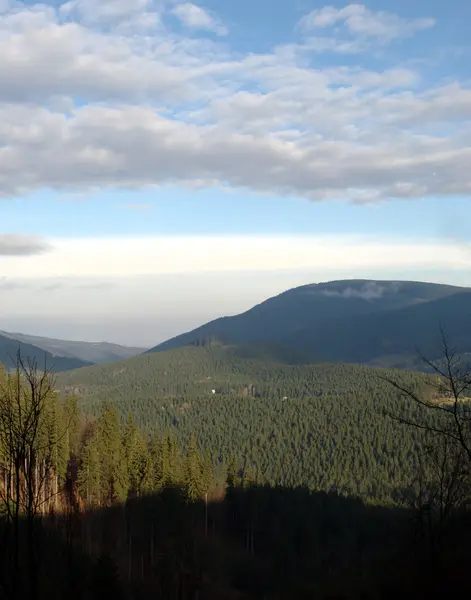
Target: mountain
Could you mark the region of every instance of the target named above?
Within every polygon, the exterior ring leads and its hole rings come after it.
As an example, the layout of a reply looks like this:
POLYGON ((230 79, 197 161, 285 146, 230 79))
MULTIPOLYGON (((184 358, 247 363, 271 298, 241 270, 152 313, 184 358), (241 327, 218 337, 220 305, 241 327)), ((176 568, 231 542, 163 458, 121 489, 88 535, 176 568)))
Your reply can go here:
POLYGON ((63 340, 52 338, 29 335, 21 333, 13 333, 0 331, 0 335, 28 344, 35 346, 50 353, 54 356, 81 360, 88 364, 92 363, 97 364, 119 360, 140 354, 144 351, 144 348, 130 347, 123 346, 106 342, 90 342, 63 340))
POLYGON ((422 363, 418 352, 429 359, 440 359, 443 355, 441 344, 441 326, 453 351, 462 356, 471 352, 471 291, 463 291, 439 299, 397 309, 358 315, 354 319, 343 317, 314 328, 304 330, 286 337, 284 341, 287 346, 295 345, 298 350, 309 353, 319 361, 353 362, 395 367, 420 368, 422 363))
POLYGON ((81 367, 91 365, 91 361, 85 361, 77 358, 53 355, 51 352, 32 344, 20 341, 4 335, 0 334, 0 364, 4 365, 8 370, 15 366, 15 361, 18 349, 19 349, 24 360, 36 361, 39 369, 45 365, 55 372, 64 371, 81 367))
MULTIPOLYGON (((239 315, 217 319, 194 330, 171 339, 146 352, 155 352, 188 345, 203 345, 215 339, 224 344, 235 344, 243 342, 274 342, 292 350, 306 357, 306 361, 363 362, 375 364, 382 361, 393 366, 411 366, 412 348, 433 336, 436 341, 439 334, 439 322, 445 320, 452 310, 455 323, 466 318, 471 288, 406 281, 344 280, 303 286, 289 290, 262 303, 239 315), (391 360, 384 360, 387 355, 391 360)), ((471 352, 471 336, 468 343, 471 352)), ((463 343, 467 336, 463 332, 463 343)))

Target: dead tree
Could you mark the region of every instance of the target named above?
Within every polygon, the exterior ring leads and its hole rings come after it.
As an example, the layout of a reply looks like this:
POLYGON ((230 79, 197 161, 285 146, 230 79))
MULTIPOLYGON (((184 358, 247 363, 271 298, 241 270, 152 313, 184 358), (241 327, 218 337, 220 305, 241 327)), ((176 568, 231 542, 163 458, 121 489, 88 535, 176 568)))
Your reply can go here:
POLYGON ((439 359, 431 360, 418 350, 419 356, 429 372, 424 375, 424 387, 422 391, 412 390, 393 378, 381 376, 382 380, 390 384, 404 398, 414 403, 422 409, 416 418, 410 418, 399 411, 386 413, 398 423, 415 428, 423 432, 423 450, 416 479, 402 497, 413 511, 417 528, 423 539, 427 539, 432 555, 437 557, 445 545, 445 534, 449 523, 455 515, 469 508, 471 474, 471 370, 466 362, 450 344, 444 329, 440 327, 439 359), (430 419, 431 413, 437 418, 430 419))
POLYGON ((11 554, 12 594, 19 595, 21 552, 23 539, 25 543, 25 552, 29 565, 29 587, 32 598, 37 587, 38 564, 37 559, 38 546, 36 536, 37 519, 52 496, 58 492, 50 484, 54 475, 51 457, 51 443, 45 434, 45 424, 49 404, 54 394, 54 382, 49 369, 39 370, 36 361, 23 360, 19 350, 16 359, 16 368, 14 374, 3 374, 0 378, 0 463, 3 473, 3 480, 0 484, 0 499, 3 509, 4 520, 12 535, 11 544, 12 550, 11 554), (23 525, 25 533, 23 538, 23 525))
POLYGON ((418 353, 423 363, 437 378, 436 380, 426 379, 426 385, 435 392, 424 396, 404 386, 392 378, 380 377, 394 387, 404 397, 414 402, 418 405, 440 415, 440 425, 431 425, 424 420, 411 420, 399 414, 388 413, 390 417, 400 423, 415 427, 431 434, 435 434, 447 440, 453 445, 460 449, 471 467, 471 369, 450 344, 443 328, 441 326, 440 358, 436 360, 431 360, 418 350, 418 353))

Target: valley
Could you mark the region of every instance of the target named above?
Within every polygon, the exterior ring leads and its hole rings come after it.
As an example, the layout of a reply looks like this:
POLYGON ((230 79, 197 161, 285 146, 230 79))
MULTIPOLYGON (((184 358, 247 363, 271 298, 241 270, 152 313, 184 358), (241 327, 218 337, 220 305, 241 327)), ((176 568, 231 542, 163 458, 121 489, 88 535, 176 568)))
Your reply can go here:
POLYGON ((19 348, 22 355, 38 361, 41 365, 46 364, 47 368, 51 369, 56 372, 78 368, 84 366, 118 360, 142 353, 145 349, 122 346, 105 342, 88 342, 61 340, 26 334, 0 331, 0 363, 10 367, 14 364, 16 354, 19 348))

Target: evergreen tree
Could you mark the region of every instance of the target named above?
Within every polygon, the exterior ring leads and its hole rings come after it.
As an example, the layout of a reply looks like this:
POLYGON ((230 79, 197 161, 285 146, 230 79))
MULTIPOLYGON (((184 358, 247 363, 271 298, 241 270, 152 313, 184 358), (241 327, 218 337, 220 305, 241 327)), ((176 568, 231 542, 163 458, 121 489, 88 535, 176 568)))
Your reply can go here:
POLYGON ((51 502, 55 505, 57 502, 59 493, 66 476, 69 458, 70 454, 69 449, 69 444, 68 427, 64 420, 63 408, 55 394, 50 397, 44 414, 43 433, 41 444, 42 465, 39 469, 40 477, 42 476, 43 494, 45 502, 51 502))
POLYGON ((203 455, 201 472, 202 478, 202 490, 204 495, 207 496, 212 484, 213 478, 213 469, 211 455, 207 452, 203 455))
POLYGON ((133 493, 138 493, 138 488, 140 485, 139 460, 139 455, 141 452, 141 434, 135 423, 131 412, 129 412, 127 421, 123 432, 122 449, 124 457, 127 480, 133 493))
POLYGON ((249 465, 244 468, 243 476, 242 481, 243 487, 247 488, 253 486, 257 484, 257 477, 255 469, 251 466, 249 465))
POLYGON ((187 499, 193 502, 204 495, 204 485, 203 481, 201 460, 199 455, 195 436, 192 434, 189 441, 185 460, 184 479, 185 491, 187 499))
POLYGON ((169 460, 170 478, 170 485, 179 485, 183 482, 184 476, 184 470, 182 458, 176 437, 169 433, 168 440, 168 444, 169 452, 168 456, 169 460))
POLYGON ((229 488, 233 488, 236 484, 237 471, 236 470, 235 462, 232 456, 231 456, 228 463, 226 475, 226 483, 229 488))
POLYGON ((82 450, 80 464, 77 475, 77 481, 79 492, 89 506, 100 505, 102 494, 101 475, 102 471, 98 445, 98 440, 96 435, 92 435, 86 440, 82 450))
POLYGON ((100 478, 102 489, 102 497, 104 502, 109 503, 115 500, 122 501, 126 499, 129 488, 129 482, 127 466, 121 440, 120 422, 117 412, 109 403, 104 403, 98 425, 98 434, 99 452, 101 464, 101 471, 100 478))
POLYGON ((205 453, 203 457, 202 464, 202 491, 204 495, 205 505, 205 533, 207 536, 208 530, 208 494, 210 490, 212 484, 213 476, 212 461, 211 457, 209 453, 205 453))
POLYGON ((64 400, 63 407, 64 419, 68 434, 68 442, 70 453, 70 455, 75 457, 79 455, 81 442, 80 418, 77 400, 76 396, 69 396, 64 400))
POLYGON ((139 431, 139 433, 129 467, 131 488, 135 494, 139 496, 143 493, 153 490, 153 481, 152 476, 153 464, 152 457, 147 444, 142 437, 142 435, 139 431))

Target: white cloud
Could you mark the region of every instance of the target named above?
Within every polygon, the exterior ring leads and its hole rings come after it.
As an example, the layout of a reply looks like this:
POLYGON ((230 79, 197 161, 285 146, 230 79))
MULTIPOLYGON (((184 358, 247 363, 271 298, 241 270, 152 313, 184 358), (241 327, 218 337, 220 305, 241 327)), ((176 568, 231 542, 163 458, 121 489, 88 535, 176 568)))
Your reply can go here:
POLYGON ((411 36, 417 32, 434 26, 436 21, 432 18, 402 18, 395 14, 382 11, 374 12, 360 4, 350 4, 340 9, 330 6, 326 6, 320 9, 315 9, 301 19, 299 25, 303 30, 307 31, 329 27, 343 23, 351 34, 366 37, 379 38, 384 42, 411 36))
POLYGON ((0 316, 0 329, 66 338, 115 341, 120 343, 151 345, 217 317, 240 312, 269 297, 292 287, 320 281, 357 278, 425 280, 471 285, 471 251, 464 244, 381 240, 370 238, 336 237, 238 237, 231 238, 214 237, 78 239, 74 240, 54 239, 49 241, 54 248, 50 253, 25 258, 0 256, 2 310, 0 316))
POLYGON ((64 19, 75 19, 85 25, 92 27, 101 26, 116 26, 120 31, 145 30, 155 28, 161 24, 161 15, 153 0, 71 0, 59 6, 59 15, 64 19))
MULTIPOLYGON (((423 82, 420 72, 401 66, 373 69, 352 65, 335 64, 325 68, 310 63, 311 53, 331 44, 308 39, 298 44, 279 45, 266 54, 242 54, 208 39, 178 35, 171 30, 170 11, 198 15, 201 23, 211 23, 187 8, 194 5, 131 0, 73 0, 58 10, 44 4, 22 5, 0 14, 0 195, 6 197, 45 188, 82 192, 93 188, 140 187, 170 184, 248 188, 262 193, 305 197, 314 200, 346 198, 356 202, 372 202, 391 197, 410 198, 471 192, 470 152, 471 90, 465 81, 456 80, 445 85, 423 82), (160 21, 152 33, 138 27, 152 14, 160 21)), ((420 28, 418 22, 368 11, 357 4, 340 10, 352 32, 376 31, 370 24, 379 21, 393 33, 395 25, 405 32, 420 28)), ((331 7, 311 18, 321 25, 341 17, 331 7)), ((352 37, 352 53, 362 48, 352 37)))
POLYGON ((210 31, 222 36, 228 33, 227 27, 221 23, 205 9, 192 3, 182 3, 184 4, 179 4, 170 12, 180 20, 183 25, 189 28, 210 31))
POLYGON ((440 268, 471 269, 471 252, 461 244, 452 243, 379 241, 373 238, 364 238, 329 236, 270 236, 266 237, 246 236, 223 237, 213 236, 173 236, 169 237, 51 239, 50 244, 54 250, 47 253, 29 257, 27 261, 19 261, 14 257, 0 256, 0 271, 5 277, 27 279, 72 277, 77 278, 116 278, 152 275, 273 271, 300 269, 329 269, 334 271, 339 269, 398 268, 440 268))

